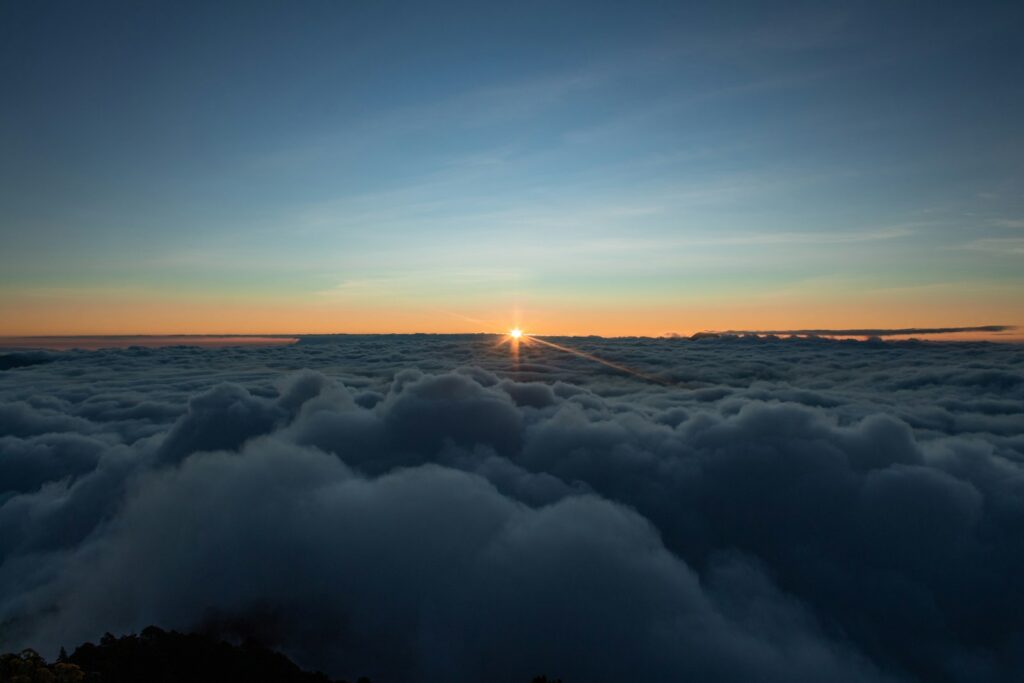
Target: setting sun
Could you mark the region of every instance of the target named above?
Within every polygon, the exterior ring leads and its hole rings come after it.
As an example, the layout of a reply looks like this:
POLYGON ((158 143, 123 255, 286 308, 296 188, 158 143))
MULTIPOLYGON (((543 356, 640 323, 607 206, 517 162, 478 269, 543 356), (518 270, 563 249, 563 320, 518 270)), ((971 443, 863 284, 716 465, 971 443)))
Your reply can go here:
POLYGON ((514 339, 518 339, 522 337, 523 333, 520 328, 514 328, 509 332, 509 336, 514 339))

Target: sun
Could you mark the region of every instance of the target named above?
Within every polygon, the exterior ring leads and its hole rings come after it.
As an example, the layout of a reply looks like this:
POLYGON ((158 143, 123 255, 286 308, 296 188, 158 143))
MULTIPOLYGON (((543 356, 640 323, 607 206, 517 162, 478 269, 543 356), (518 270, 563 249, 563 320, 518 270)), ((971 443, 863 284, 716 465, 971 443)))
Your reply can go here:
POLYGON ((517 340, 521 338, 523 334, 522 330, 517 327, 509 330, 509 336, 513 339, 517 340))

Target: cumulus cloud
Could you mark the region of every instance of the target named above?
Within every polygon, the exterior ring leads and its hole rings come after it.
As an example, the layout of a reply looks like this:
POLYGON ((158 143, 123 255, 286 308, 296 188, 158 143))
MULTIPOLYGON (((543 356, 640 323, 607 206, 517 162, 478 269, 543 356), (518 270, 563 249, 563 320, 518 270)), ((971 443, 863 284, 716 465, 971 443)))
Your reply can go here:
POLYGON ((259 637, 305 664, 346 676, 369 674, 376 680, 527 680, 540 671, 572 681, 671 680, 767 681, 1014 680, 1024 675, 1024 596, 1017 583, 1024 561, 1024 355, 1016 345, 841 342, 803 339, 559 340, 664 381, 656 384, 548 347, 525 345, 517 362, 490 337, 350 337, 317 339, 282 348, 138 349, 59 353, 59 362, 12 367, 0 376, 0 647, 54 649, 102 634, 158 626, 259 637))

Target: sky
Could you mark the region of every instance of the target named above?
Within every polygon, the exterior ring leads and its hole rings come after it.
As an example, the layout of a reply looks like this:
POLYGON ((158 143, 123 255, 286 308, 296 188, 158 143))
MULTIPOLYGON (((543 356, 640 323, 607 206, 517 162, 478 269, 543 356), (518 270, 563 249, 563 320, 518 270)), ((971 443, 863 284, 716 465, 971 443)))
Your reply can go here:
POLYGON ((61 3, 3 0, 0 14, 0 334, 290 334, 336 332, 472 332, 504 330, 514 324, 542 334, 655 335, 715 330, 1024 324, 1024 44, 1024 12, 1018 3, 779 3, 429 2, 61 3))

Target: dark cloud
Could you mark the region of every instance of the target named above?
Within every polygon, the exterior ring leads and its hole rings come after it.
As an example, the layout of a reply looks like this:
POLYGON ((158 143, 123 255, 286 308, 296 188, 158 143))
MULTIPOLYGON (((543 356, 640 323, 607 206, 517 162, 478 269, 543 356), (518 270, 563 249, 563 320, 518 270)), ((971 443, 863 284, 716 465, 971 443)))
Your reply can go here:
POLYGON ((540 670, 569 680, 868 681, 890 680, 1011 681, 1024 676, 1024 469, 1024 352, 1016 345, 839 342, 804 339, 561 339, 556 342, 666 381, 657 384, 548 347, 525 344, 518 364, 489 337, 353 337, 322 338, 280 348, 136 349, 62 353, 60 362, 17 368, 0 379, 0 646, 48 648, 149 625, 260 637, 309 666, 382 680, 527 680, 540 670))
POLYGON ((719 334, 740 335, 805 335, 831 337, 875 337, 921 335, 938 335, 958 333, 1000 333, 1014 331, 1017 327, 1006 325, 985 325, 981 326, 922 328, 865 328, 843 329, 808 329, 786 330, 734 331, 723 332, 719 334))
POLYGON ((55 433, 21 439, 16 436, 0 436, 0 490, 0 495, 6 492, 30 492, 36 490, 46 482, 57 481, 67 478, 71 479, 95 469, 101 455, 110 445, 91 438, 73 433, 55 433))
POLYGON ((9 370, 15 368, 23 367, 47 363, 57 359, 58 355, 50 352, 39 350, 41 351, 28 351, 0 354, 0 370, 9 370))

